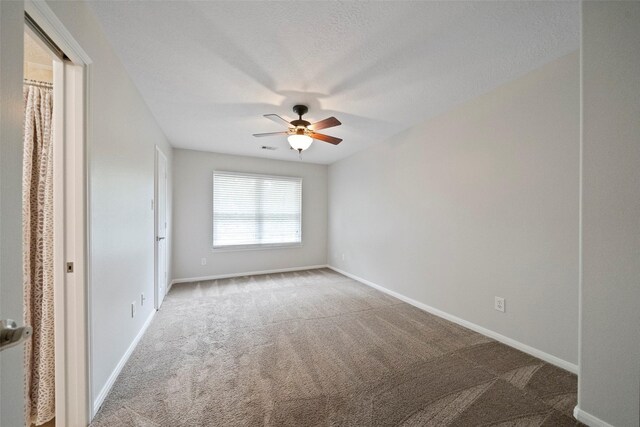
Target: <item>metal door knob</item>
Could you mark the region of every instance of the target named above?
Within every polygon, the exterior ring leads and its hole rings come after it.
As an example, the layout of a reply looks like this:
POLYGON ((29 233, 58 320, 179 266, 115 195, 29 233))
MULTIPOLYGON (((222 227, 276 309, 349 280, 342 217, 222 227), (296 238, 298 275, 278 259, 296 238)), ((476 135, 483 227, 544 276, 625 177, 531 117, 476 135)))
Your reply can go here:
POLYGON ((0 321, 0 351, 17 345, 23 342, 32 335, 32 328, 29 326, 18 327, 16 321, 9 319, 0 321))

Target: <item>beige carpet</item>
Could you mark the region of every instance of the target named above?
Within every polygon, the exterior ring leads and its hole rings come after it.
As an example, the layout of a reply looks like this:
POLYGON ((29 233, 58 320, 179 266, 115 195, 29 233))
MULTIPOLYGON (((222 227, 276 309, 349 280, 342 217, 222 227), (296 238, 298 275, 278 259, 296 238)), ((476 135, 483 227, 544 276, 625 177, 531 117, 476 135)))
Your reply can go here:
POLYGON ((92 425, 97 426, 306 426, 334 425, 353 426, 464 426, 487 425, 512 426, 548 426, 577 425, 571 414, 576 401, 576 376, 416 308, 327 269, 314 270, 175 285, 155 319, 119 377, 92 425))

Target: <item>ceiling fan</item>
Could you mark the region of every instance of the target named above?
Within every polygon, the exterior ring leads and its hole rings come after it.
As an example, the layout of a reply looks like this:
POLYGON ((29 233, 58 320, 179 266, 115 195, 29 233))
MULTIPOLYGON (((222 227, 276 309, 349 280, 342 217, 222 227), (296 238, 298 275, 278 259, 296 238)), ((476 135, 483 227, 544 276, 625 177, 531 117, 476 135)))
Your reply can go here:
POLYGON ((314 139, 320 140, 326 142, 336 145, 340 143, 342 139, 315 132, 318 130, 341 125, 340 121, 333 116, 312 124, 307 121, 302 119, 302 116, 308 112, 308 107, 304 105, 294 105, 293 110, 299 117, 298 119, 289 121, 276 114, 267 114, 263 116, 277 123, 286 125, 288 127, 287 131, 252 134, 256 137, 261 137, 281 135, 288 135, 288 141, 291 147, 300 153, 309 148, 314 139))

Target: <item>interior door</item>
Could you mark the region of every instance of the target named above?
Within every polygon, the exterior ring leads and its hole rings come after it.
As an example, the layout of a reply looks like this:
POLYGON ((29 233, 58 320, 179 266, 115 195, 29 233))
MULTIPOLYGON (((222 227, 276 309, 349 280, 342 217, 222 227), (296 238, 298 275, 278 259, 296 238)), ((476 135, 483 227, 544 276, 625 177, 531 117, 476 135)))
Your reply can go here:
MULTIPOLYGON (((14 319, 19 326, 23 323, 22 286, 22 160, 24 109, 22 90, 23 37, 24 27, 24 2, 0 2, 0 176, 0 320, 14 319)), ((23 355, 24 343, 0 351, 0 426, 24 426, 24 388, 23 355)))
POLYGON ((160 308, 166 292, 168 278, 167 269, 167 169, 167 160, 164 154, 157 148, 156 151, 156 175, 155 179, 156 187, 155 220, 156 228, 156 280, 155 305, 156 309, 160 308))

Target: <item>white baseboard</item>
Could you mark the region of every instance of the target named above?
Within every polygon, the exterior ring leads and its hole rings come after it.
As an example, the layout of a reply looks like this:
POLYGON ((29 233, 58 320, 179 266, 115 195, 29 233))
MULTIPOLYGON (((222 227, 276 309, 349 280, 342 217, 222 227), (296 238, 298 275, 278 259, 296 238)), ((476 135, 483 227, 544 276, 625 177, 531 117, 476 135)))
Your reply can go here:
POLYGON ((335 267, 328 265, 327 267, 337 272, 378 290, 432 314, 450 321, 489 337, 522 351, 549 363, 576 374, 578 373, 578 366, 574 364, 542 351, 483 327, 440 310, 388 289, 335 267))
POLYGON ((574 409, 573 414, 576 419, 582 423, 587 425, 590 427, 613 427, 612 425, 582 410, 577 406, 574 409))
POLYGON ((173 284, 206 281, 229 278, 268 274, 280 273, 324 268, 329 267, 325 264, 321 265, 317 265, 297 267, 285 268, 269 270, 255 271, 225 274, 197 277, 173 279, 169 286, 169 291, 173 285, 173 284))
POLYGON ((134 339, 124 354, 107 380, 105 384, 93 403, 91 418, 95 416, 103 403, 123 368, 149 326, 156 313, 154 308, 151 313, 134 339))

